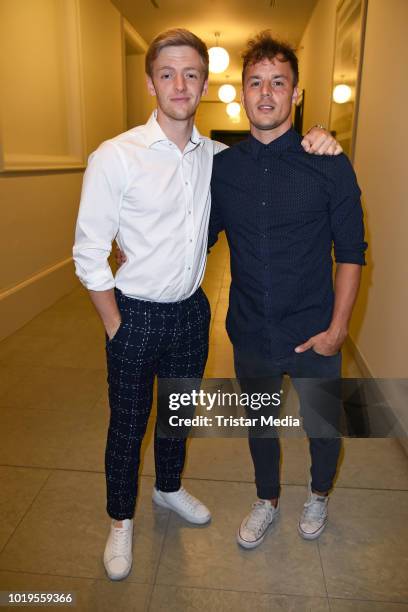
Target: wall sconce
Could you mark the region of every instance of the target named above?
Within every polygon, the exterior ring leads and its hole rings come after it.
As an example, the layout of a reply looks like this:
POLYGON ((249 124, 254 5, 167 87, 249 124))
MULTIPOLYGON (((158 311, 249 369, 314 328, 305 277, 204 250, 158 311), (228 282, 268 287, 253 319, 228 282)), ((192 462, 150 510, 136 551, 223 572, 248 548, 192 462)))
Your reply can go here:
POLYGON ((209 56, 209 72, 217 74, 224 72, 227 68, 229 64, 229 55, 225 48, 219 46, 218 41, 220 34, 219 32, 215 32, 216 45, 208 50, 209 56))

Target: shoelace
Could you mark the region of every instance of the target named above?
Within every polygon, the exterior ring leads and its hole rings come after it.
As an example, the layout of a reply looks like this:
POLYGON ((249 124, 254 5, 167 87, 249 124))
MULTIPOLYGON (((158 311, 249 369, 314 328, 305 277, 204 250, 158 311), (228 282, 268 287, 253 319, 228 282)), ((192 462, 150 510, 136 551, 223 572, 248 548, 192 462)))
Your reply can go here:
POLYGON ((198 504, 199 503, 197 499, 189 493, 183 488, 182 487, 179 491, 179 498, 183 505, 189 507, 190 509, 194 509, 198 504))
POLYGON ((314 500, 304 503, 304 507, 306 510, 305 515, 310 519, 318 519, 322 518, 325 512, 326 506, 325 502, 321 502, 314 500))
POLYGON ((253 509, 247 522, 247 529, 253 529, 258 530, 264 526, 264 524, 270 520, 271 510, 270 508, 265 507, 265 504, 257 500, 252 506, 253 509))
POLYGON ((112 549, 115 556, 121 555, 127 549, 129 541, 130 530, 122 528, 113 528, 113 540, 112 549))

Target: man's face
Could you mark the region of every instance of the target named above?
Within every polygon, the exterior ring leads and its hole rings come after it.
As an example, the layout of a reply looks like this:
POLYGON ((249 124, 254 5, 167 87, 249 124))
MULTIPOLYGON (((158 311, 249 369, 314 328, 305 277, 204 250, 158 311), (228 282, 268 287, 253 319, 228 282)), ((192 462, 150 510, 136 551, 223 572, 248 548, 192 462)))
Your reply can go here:
POLYGON ((183 45, 181 46, 168 46, 161 50, 152 67, 152 78, 147 77, 147 81, 149 92, 157 97, 158 108, 170 119, 182 121, 190 118, 194 115, 202 95, 206 93, 208 88, 208 83, 204 75, 204 66, 201 58, 197 51, 191 47, 183 45))
POLYGON ((291 107, 297 96, 297 88, 293 86, 293 74, 289 61, 281 61, 276 57, 271 60, 266 58, 255 64, 248 66, 245 71, 242 95, 242 101, 251 126, 259 130, 272 130, 280 127, 291 127, 291 107))

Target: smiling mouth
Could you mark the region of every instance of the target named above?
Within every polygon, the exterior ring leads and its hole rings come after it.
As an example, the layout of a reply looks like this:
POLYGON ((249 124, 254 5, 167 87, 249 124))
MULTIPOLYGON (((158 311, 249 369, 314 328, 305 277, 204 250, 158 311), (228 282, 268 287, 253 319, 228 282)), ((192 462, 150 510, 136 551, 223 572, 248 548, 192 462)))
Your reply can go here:
POLYGON ((267 105, 263 104, 264 105, 259 105, 258 108, 259 110, 263 110, 267 111, 274 110, 275 107, 271 105, 267 105))

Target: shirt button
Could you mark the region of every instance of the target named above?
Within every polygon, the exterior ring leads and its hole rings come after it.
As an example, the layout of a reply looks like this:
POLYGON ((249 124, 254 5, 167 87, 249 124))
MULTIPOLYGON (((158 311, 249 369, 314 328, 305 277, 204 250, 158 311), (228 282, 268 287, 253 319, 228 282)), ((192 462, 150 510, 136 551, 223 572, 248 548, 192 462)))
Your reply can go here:
POLYGON ((263 201, 261 202, 262 206, 265 206, 267 204, 265 203, 267 202, 263 201))
POLYGON ((188 241, 191 243, 194 241, 191 239, 188 241))
POLYGON ((268 172, 268 168, 264 168, 264 172, 268 172))
POLYGON ((264 264, 264 269, 268 269, 268 264, 264 264))
POLYGON ((189 209, 188 214, 191 215, 191 210, 190 211, 189 209))
POLYGON ((186 186, 189 184, 187 180, 185 183, 186 186))
POLYGON ((188 270, 191 270, 191 267, 188 267, 188 270))

